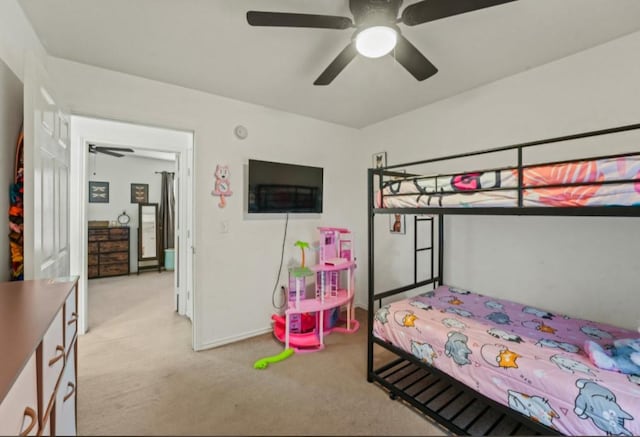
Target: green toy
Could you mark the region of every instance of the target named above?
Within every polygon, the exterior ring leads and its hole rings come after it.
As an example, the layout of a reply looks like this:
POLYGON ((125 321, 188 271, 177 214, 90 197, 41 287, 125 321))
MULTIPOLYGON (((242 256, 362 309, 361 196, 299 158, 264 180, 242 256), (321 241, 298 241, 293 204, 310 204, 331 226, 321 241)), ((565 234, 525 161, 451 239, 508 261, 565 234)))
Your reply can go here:
POLYGON ((305 253, 304 249, 309 247, 309 243, 298 240, 294 245, 300 248, 302 253, 301 264, 301 268, 304 269, 305 267, 305 253))
POLYGON ((274 363, 282 361, 286 359, 294 354, 294 349, 289 348, 284 350, 280 353, 276 355, 263 358, 256 361, 253 366, 256 369, 263 369, 267 368, 270 363, 274 363))

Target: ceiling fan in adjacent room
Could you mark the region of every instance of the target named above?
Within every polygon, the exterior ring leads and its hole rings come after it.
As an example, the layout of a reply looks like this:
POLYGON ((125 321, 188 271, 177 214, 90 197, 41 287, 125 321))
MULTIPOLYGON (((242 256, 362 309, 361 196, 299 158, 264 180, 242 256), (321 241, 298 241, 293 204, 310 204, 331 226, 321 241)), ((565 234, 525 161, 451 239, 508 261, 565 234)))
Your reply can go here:
POLYGON ((109 146, 98 146, 94 144, 88 144, 89 148, 89 152, 94 154, 101 153, 112 156, 117 157, 121 157, 126 156, 122 153, 134 153, 134 150, 130 148, 109 146))
POLYGON ((342 29, 355 28, 352 39, 315 81, 313 85, 328 85, 359 53, 367 57, 375 58, 383 56, 393 51, 395 59, 420 82, 438 72, 437 68, 410 42, 402 35, 398 23, 412 26, 510 2, 516 0, 423 0, 407 6, 400 14, 401 0, 349 0, 349 5, 353 18, 338 16, 276 12, 251 11, 247 12, 247 21, 251 26, 296 27, 330 29, 342 29))

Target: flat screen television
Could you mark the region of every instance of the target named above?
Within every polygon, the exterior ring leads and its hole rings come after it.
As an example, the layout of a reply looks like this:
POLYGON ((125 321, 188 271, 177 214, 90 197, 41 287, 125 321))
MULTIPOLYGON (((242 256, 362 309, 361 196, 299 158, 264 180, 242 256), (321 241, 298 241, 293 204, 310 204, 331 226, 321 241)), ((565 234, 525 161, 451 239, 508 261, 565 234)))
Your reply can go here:
POLYGON ((323 168, 255 160, 250 159, 248 166, 248 213, 322 213, 323 188, 323 168))

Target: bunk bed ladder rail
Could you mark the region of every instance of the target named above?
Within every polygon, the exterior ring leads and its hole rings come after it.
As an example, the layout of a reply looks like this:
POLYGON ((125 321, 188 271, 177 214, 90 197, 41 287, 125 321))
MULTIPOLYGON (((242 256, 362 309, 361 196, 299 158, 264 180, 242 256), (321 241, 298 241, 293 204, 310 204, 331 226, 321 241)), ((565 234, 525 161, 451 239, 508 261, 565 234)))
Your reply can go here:
POLYGON ((418 283, 418 259, 420 252, 430 251, 429 261, 431 276, 433 279, 434 267, 434 253, 435 249, 433 237, 434 235, 434 219, 432 216, 422 217, 415 215, 414 220, 414 284, 418 283), (430 232, 431 238, 428 246, 422 247, 418 247, 419 224, 422 222, 428 222, 430 227, 430 232))

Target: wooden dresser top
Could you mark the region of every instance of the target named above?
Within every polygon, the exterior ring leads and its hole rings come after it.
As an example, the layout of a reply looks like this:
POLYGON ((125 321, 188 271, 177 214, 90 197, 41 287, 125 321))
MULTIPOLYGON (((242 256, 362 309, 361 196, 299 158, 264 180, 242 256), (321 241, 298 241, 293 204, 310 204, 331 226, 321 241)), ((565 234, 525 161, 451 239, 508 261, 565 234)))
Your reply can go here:
POLYGON ((49 280, 38 280, 0 283, 0 403, 4 399, 25 365, 36 349, 53 320, 77 282, 77 277, 67 277, 49 280))

